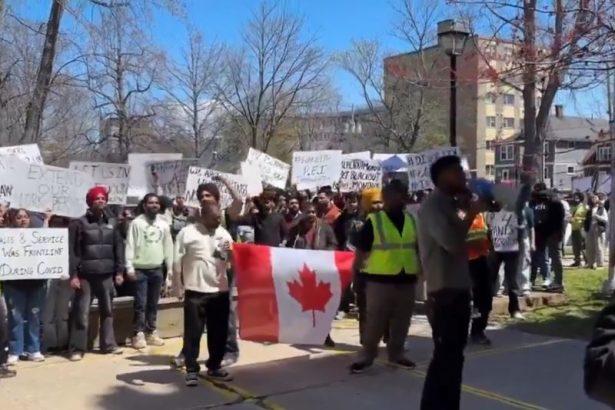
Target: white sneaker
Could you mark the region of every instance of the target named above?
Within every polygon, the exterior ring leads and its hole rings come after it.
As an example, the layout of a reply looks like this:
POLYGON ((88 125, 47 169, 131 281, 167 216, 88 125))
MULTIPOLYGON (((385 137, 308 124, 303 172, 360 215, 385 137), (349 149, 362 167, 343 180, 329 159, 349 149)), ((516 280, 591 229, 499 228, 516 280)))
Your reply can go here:
POLYGON ((521 312, 517 311, 512 314, 512 318, 516 320, 525 320, 525 318, 523 314, 521 312))
POLYGON ((44 355, 41 354, 41 352, 37 352, 33 353, 26 353, 27 360, 35 362, 41 362, 45 361, 45 359, 44 355))
POLYGON ((17 355, 10 355, 8 356, 7 365, 12 366, 19 362, 19 356, 17 355))
POLYGON ((153 331, 153 332, 148 334, 145 336, 146 344, 150 346, 164 346, 164 339, 160 338, 157 331, 153 331))
POLYGON ((133 348, 136 349, 143 349, 147 347, 145 336, 143 332, 139 332, 134 336, 132 337, 131 342, 133 348))

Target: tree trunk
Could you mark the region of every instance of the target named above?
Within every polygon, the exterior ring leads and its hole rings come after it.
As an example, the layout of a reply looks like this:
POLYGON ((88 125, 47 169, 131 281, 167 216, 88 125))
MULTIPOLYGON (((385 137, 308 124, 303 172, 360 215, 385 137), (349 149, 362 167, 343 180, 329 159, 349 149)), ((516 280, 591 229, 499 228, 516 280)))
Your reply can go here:
POLYGON ((24 134, 22 141, 28 143, 36 142, 38 140, 42 116, 52 76, 53 64, 55 57, 60 24, 64 8, 63 0, 54 0, 52 6, 48 21, 43 50, 37 74, 36 85, 31 99, 26 108, 26 120, 24 134))
POLYGON ((539 169, 539 163, 537 155, 540 151, 536 127, 536 71, 535 67, 536 55, 535 39, 536 33, 535 8, 536 4, 536 0, 524 0, 524 35, 523 50, 525 61, 523 75, 523 80, 524 122, 524 153, 522 163, 522 168, 521 179, 524 184, 532 184, 537 180, 539 169))

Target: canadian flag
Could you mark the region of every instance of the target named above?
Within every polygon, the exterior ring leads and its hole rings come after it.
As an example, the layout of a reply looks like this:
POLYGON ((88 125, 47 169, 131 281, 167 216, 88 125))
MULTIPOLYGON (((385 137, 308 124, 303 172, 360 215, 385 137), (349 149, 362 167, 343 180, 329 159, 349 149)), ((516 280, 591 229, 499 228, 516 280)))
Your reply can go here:
POLYGON ((274 342, 294 344, 323 344, 330 330, 332 321, 337 311, 343 291, 351 281, 351 268, 354 256, 353 252, 320 251, 284 248, 278 248, 247 244, 236 244, 232 247, 238 294, 238 312, 240 337, 245 340, 274 342))

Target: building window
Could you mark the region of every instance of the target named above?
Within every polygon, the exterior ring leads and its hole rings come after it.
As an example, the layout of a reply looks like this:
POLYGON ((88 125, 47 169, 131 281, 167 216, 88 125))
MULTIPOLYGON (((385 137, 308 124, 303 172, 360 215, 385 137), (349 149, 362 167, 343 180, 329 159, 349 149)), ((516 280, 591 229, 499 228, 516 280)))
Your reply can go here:
POLYGON ((493 140, 490 140, 486 141, 486 149, 489 150, 493 149, 493 140))
POLYGON ((496 104, 497 100, 497 96, 495 93, 491 93, 491 92, 486 94, 485 99, 487 103, 496 104))
POLYGON ((496 117, 494 116, 488 116, 486 117, 487 127, 490 128, 496 128, 496 117))
POLYGON ((493 165, 486 165, 486 172, 487 176, 494 176, 495 169, 493 165))
POLYGON ((549 170, 546 166, 544 169, 544 179, 549 179, 549 170))
POLYGON ((501 172, 501 180, 509 180, 510 178, 510 171, 507 169, 503 169, 501 172))
POLYGON ((514 106, 515 102, 515 95, 513 94, 504 94, 503 97, 503 101, 504 105, 514 106))
POLYGON ((500 148, 500 160, 505 161, 509 161, 514 159, 514 145, 512 144, 508 144, 506 145, 502 145, 500 148))
POLYGON ((567 169, 567 173, 570 174, 574 174, 575 172, 575 167, 573 166, 568 166, 567 169))
POLYGON ((548 154, 549 152, 549 144, 548 142, 544 142, 543 145, 543 154, 548 154))
POLYGON ((503 127, 509 129, 511 129, 515 127, 515 119, 511 117, 504 117, 503 120, 503 127))
POLYGON ((610 145, 606 145, 604 146, 600 146, 598 149, 597 156, 597 160, 600 162, 606 162, 611 160, 611 147, 610 145))

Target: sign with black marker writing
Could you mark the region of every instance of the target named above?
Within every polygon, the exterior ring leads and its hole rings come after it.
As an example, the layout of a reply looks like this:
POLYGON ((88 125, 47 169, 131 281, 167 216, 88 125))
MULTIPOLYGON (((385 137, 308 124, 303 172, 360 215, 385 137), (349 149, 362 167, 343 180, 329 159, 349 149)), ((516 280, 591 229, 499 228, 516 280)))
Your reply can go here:
POLYGON ((238 193, 243 201, 248 197, 248 184, 242 176, 220 172, 220 171, 197 167, 189 167, 186 183, 186 190, 185 194, 186 202, 189 206, 200 207, 200 203, 196 195, 198 186, 203 183, 214 183, 218 188, 220 192, 220 205, 223 209, 229 207, 233 200, 231 195, 225 184, 219 178, 224 177, 238 193))
POLYGON ((130 166, 126 164, 76 161, 70 161, 69 168, 83 172, 90 175, 96 185, 104 186, 109 189, 109 204, 126 205, 130 171, 130 166))
POLYGON ((23 228, 10 229, 0 229, 0 281, 11 280, 22 280, 67 278, 69 274, 68 230, 64 228, 37 228, 33 229, 23 228))
POLYGON ((459 155, 459 151, 457 147, 443 147, 425 151, 415 154, 407 154, 407 160, 408 164, 407 168, 409 183, 409 189, 411 192, 434 188, 430 175, 430 167, 439 158, 450 155, 459 155))
POLYGON ((277 188, 284 189, 286 186, 290 169, 290 165, 256 149, 250 148, 245 162, 256 167, 259 170, 262 181, 277 188))
MULTIPOLYGON (((199 163, 197 159, 181 159, 179 160, 173 160, 152 162, 148 163, 150 174, 150 184, 152 188, 158 187, 163 195, 171 197, 175 197, 179 195, 184 195, 186 190, 186 182, 188 174, 188 170, 191 166, 195 166, 199 163)), ((152 192, 157 192, 153 189, 152 192)))
POLYGON ((342 151, 336 150, 328 150, 324 151, 297 151, 293 153, 292 176, 292 182, 297 185, 297 189, 309 189, 318 187, 332 185, 339 181, 341 173, 342 151))
POLYGON ((359 192, 366 188, 380 188, 382 185, 383 170, 379 162, 372 160, 350 159, 344 159, 342 162, 342 168, 339 183, 339 188, 340 192, 359 192))

